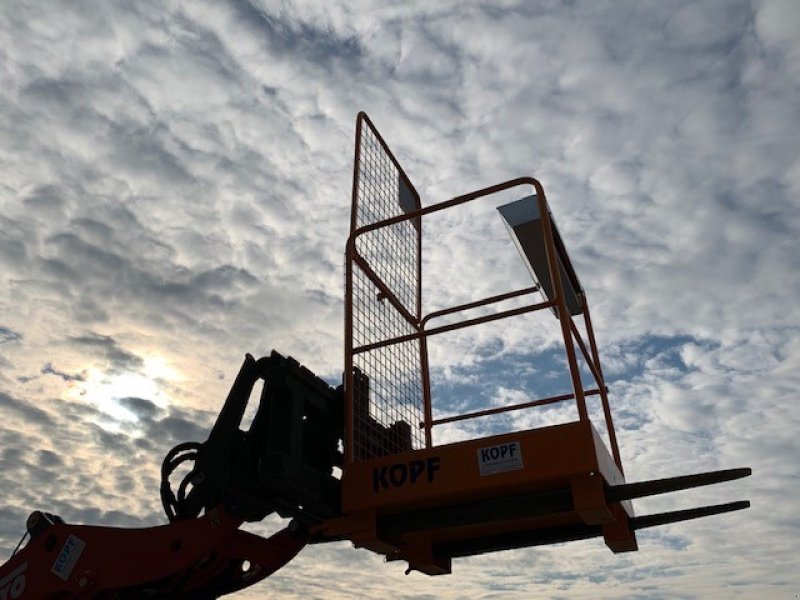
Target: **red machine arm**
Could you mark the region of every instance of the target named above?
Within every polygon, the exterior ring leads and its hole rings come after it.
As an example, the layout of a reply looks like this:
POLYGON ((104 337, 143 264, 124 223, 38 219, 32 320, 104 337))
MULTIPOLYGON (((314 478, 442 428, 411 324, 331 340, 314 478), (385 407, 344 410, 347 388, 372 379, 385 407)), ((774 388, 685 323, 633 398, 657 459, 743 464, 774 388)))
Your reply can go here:
POLYGON ((267 539, 239 530, 242 521, 229 515, 220 506, 202 517, 145 529, 123 529, 107 527, 74 525, 53 521, 41 513, 32 513, 32 538, 26 547, 0 568, 0 598, 17 600, 25 598, 51 600, 154 598, 195 599, 215 598, 249 586, 272 574, 288 562, 305 546, 307 539, 304 527, 294 524, 267 539))
POLYGON ((332 388, 297 363, 276 353, 257 361, 248 354, 208 439, 205 443, 189 442, 180 444, 167 454, 162 467, 161 499, 170 524, 149 528, 133 529, 67 524, 59 517, 35 510, 27 522, 28 543, 0 568, 0 600, 117 600, 149 598, 179 600, 212 600, 262 581, 290 561, 309 542, 308 530, 328 517, 339 515, 339 481, 332 476, 333 467, 342 464, 337 445, 341 437, 341 391, 332 388), (256 522, 275 512, 292 520, 287 528, 266 539, 238 529, 245 521, 256 522), (265 383, 256 416, 247 432, 239 428, 254 385, 261 378, 265 383), (173 494, 169 476, 188 463, 194 463, 173 494))

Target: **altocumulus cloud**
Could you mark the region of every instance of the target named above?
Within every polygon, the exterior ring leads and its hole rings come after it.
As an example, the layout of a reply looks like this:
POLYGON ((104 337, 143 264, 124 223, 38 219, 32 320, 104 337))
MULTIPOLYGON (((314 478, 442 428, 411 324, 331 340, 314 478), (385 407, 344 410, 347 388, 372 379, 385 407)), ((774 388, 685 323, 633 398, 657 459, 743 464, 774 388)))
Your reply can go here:
MULTIPOLYGON (((263 353, 278 347, 335 383, 341 370, 341 255, 347 229, 354 115, 362 108, 372 115, 428 204, 525 173, 541 179, 589 298, 607 368, 629 479, 750 464, 757 474, 747 482, 639 504, 640 513, 746 496, 755 502, 751 511, 641 535, 641 553, 614 557, 596 541, 457 561, 457 578, 403 577, 399 568, 342 544, 310 549, 260 587, 237 596, 408 598, 513 597, 786 597, 797 593, 798 518, 787 500, 800 493, 791 457, 800 455, 797 439, 800 359, 800 210, 800 9, 792 0, 624 2, 252 2, 4 3, 0 11, 0 469, 0 541, 10 552, 31 509, 54 510, 69 520, 130 526, 159 523, 157 470, 163 453, 180 440, 204 438, 244 352, 263 353)), ((457 334, 431 347, 441 415, 479 402, 501 404, 556 389, 557 330, 533 319, 457 334)), ((430 221, 425 302, 430 309, 523 285, 526 279, 490 206, 430 221)), ((548 412, 442 432, 454 437, 569 418, 568 414, 548 412)))

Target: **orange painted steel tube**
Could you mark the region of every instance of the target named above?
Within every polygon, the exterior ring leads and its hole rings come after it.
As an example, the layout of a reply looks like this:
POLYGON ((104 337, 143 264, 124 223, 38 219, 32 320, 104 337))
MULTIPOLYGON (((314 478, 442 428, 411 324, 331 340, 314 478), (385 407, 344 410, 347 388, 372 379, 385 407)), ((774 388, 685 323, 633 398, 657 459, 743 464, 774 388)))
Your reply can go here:
POLYGON ((432 434, 432 429, 433 425, 432 412, 431 387, 428 360, 427 337, 423 335, 419 339, 422 367, 424 410, 424 420, 423 425, 425 432, 426 449, 433 447, 432 434))
POLYGON ((424 326, 429 320, 450 314, 483 306, 532 293, 539 291, 538 285, 516 291, 489 297, 482 300, 459 305, 444 309, 432 312, 422 318, 421 323, 424 326))
POLYGON ((560 267, 556 251, 551 220, 547 203, 543 188, 537 181, 535 184, 540 215, 542 222, 546 252, 558 315, 564 341, 567 359, 580 420, 589 421, 580 373, 578 366, 573 342, 568 322, 569 318, 560 273, 560 267))
POLYGON ((412 315, 407 310, 395 295, 373 270, 363 258, 354 250, 351 260, 357 264, 364 273, 380 291, 384 296, 403 317, 406 321, 416 329, 419 329, 418 319, 412 315))
MULTIPOLYGON (((353 357, 352 349, 353 345, 352 335, 353 319, 352 291, 353 285, 353 269, 352 250, 353 246, 348 241, 345 252, 345 257, 344 340, 345 344, 344 353, 345 364, 343 380, 345 390, 344 409, 344 429, 343 446, 345 463, 350 463, 354 462, 354 422, 353 357)), ((356 140, 354 152, 353 180, 351 196, 351 219, 350 226, 351 236, 356 227, 357 204, 359 180, 358 178, 360 161, 360 145, 363 119, 367 117, 365 113, 359 113, 356 124, 356 140)))
POLYGON ((624 476, 624 471, 617 439, 608 396, 601 365, 587 300, 584 293, 582 300, 584 307, 584 318, 591 351, 595 361, 600 379, 599 387, 604 391, 601 394, 601 400, 612 452, 616 465, 624 476))
MULTIPOLYGON (((573 393, 565 394, 512 405, 482 410, 433 420, 431 424, 435 426, 447 423, 470 419, 539 406, 551 404, 573 399, 575 397, 573 393)), ((603 391, 599 389, 593 389, 583 392, 587 396, 601 394, 603 391)))
POLYGON ((357 354, 383 347, 413 340, 422 337, 426 337, 475 325, 552 307, 554 306, 554 302, 549 301, 535 304, 499 312, 494 314, 475 318, 452 324, 441 326, 424 331, 397 337, 382 341, 360 346, 352 349, 352 354, 357 354))
POLYGON ((538 190, 542 189, 538 181, 531 177, 521 177, 510 180, 460 196, 455 197, 449 200, 387 219, 361 227, 351 232, 348 245, 352 244, 357 237, 370 231, 420 217, 431 213, 436 212, 475 200, 504 190, 523 185, 532 185, 538 190))
POLYGON ((590 354, 576 325, 570 316, 568 315, 570 322, 570 328, 574 339, 577 343, 588 366, 598 386, 602 385, 602 375, 598 369, 594 359, 590 354))
MULTIPOLYGON (((425 424, 425 440, 426 448, 431 448, 433 445, 432 430, 432 398, 428 356, 427 339, 424 335, 419 338, 420 350, 420 358, 422 373, 423 395, 423 408, 425 424)), ((418 318, 422 316, 422 217, 417 218, 417 255, 418 259, 417 264, 417 314, 418 318)), ((420 320, 417 324, 417 329, 424 329, 424 321, 420 320)))

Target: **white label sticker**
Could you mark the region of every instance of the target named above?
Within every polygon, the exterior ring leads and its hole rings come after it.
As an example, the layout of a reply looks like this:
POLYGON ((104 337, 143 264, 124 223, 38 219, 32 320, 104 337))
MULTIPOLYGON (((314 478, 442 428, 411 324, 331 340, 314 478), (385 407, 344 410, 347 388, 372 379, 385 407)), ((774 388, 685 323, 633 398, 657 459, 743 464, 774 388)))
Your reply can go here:
POLYGON ((69 535, 50 571, 64 581, 68 580, 86 545, 84 541, 73 535, 69 535))
POLYGON ((477 453, 480 475, 483 476, 523 469, 523 462, 520 443, 516 441, 478 449, 477 453))

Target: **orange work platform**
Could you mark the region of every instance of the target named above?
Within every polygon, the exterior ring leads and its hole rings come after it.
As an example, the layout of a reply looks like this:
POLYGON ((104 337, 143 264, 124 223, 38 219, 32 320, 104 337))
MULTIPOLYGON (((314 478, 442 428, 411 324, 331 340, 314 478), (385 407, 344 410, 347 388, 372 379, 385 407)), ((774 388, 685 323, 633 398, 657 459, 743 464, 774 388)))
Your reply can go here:
POLYGON ((602 535, 610 548, 616 552, 636 550, 636 537, 627 524, 632 511, 629 501, 613 505, 606 502, 604 487, 609 483, 621 483, 624 479, 590 422, 582 421, 462 442, 356 462, 348 466, 343 483, 344 518, 332 525, 331 533, 344 534, 357 545, 409 563, 410 567, 432 575, 450 573, 450 558, 510 548, 602 535))
POLYGON ((636 518, 631 499, 747 476, 747 468, 636 483, 626 483, 586 296, 570 260, 540 183, 531 177, 518 178, 423 208, 416 189, 367 115, 358 114, 350 233, 346 249, 344 409, 344 457, 341 484, 341 514, 318 527, 320 539, 349 539, 358 546, 410 563, 408 567, 431 575, 450 573, 452 557, 601 536, 614 553, 637 550, 636 529, 744 508, 746 501, 636 518), (564 344, 564 364, 572 386, 561 395, 434 419, 427 345, 430 336, 537 311, 556 316, 564 344), (508 190, 520 191, 517 201, 499 207, 500 214, 533 280, 532 286, 428 313, 422 313, 423 222, 426 215, 476 202, 508 190), (578 419, 574 422, 439 445, 434 443, 434 428, 442 424, 563 402, 574 402, 578 419), (606 445, 590 419, 586 404, 587 396, 599 396, 606 445), (494 312, 435 327, 430 323, 443 316, 457 316, 479 307, 493 307, 494 312), (516 307, 503 310, 494 305, 516 298, 516 307), (535 294, 542 296, 520 306, 519 301, 535 294), (589 386, 582 380, 591 373, 589 386))

